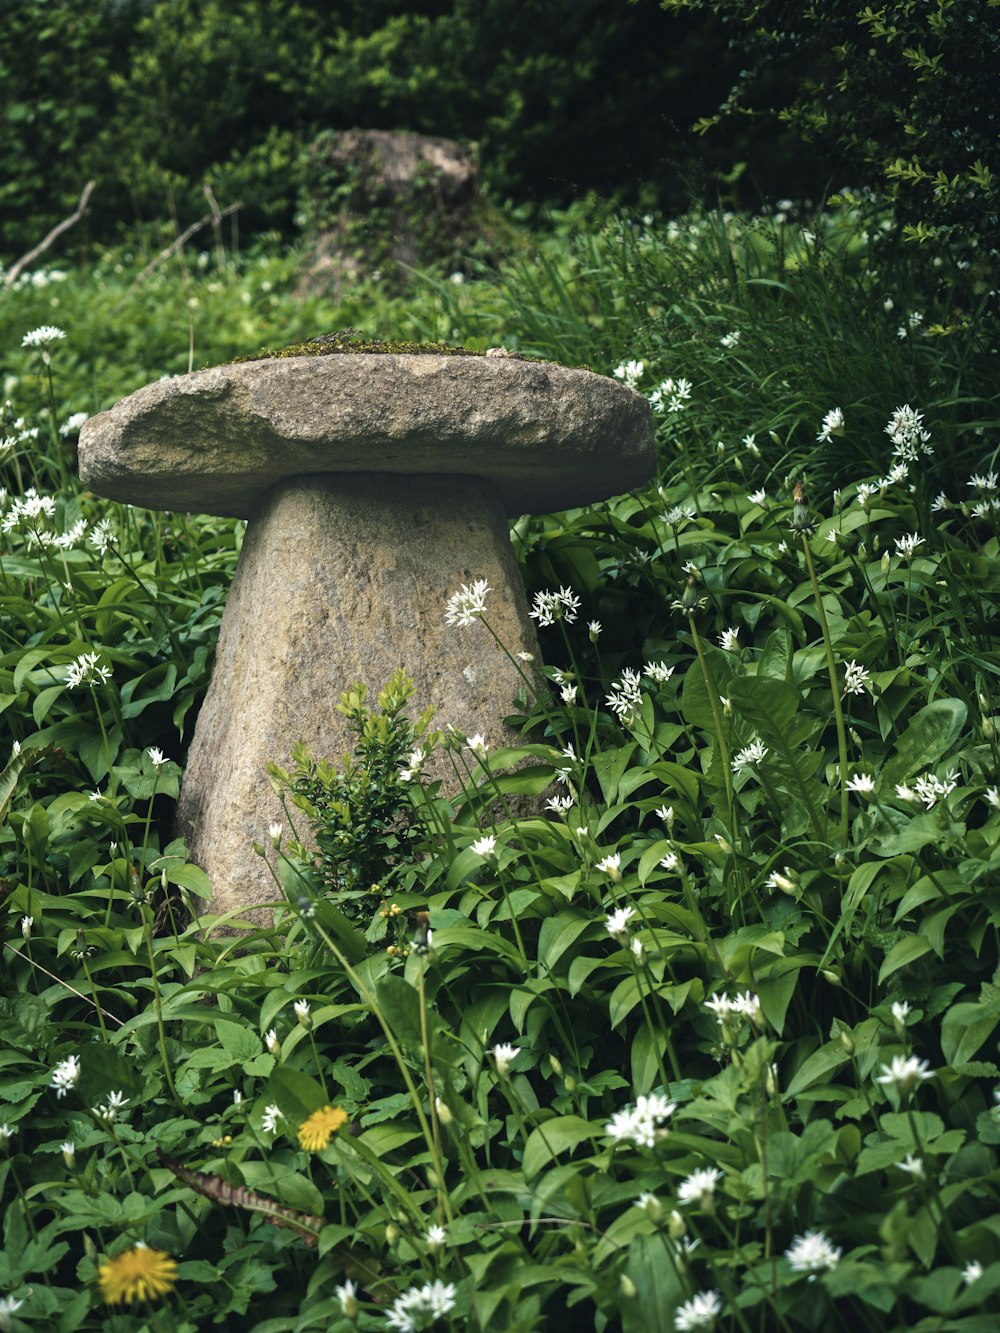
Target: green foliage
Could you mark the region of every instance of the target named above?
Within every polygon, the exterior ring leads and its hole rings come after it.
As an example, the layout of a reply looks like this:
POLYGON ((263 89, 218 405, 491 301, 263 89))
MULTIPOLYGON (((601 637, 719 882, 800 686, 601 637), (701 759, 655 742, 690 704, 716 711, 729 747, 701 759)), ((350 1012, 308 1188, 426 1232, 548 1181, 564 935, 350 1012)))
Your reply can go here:
POLYGON ((193 1330, 216 1325, 265 1333, 402 1326, 512 1330, 786 1329, 989 1330, 1000 1315, 1000 1063, 1000 813, 995 605, 1000 595, 999 499, 984 383, 993 361, 971 326, 927 338, 902 315, 943 298, 885 247, 873 278, 861 221, 849 212, 811 220, 812 242, 785 226, 694 218, 670 228, 622 223, 580 238, 580 212, 497 283, 424 284, 405 308, 368 287, 369 309, 295 304, 293 264, 259 255, 172 261, 138 285, 121 255, 59 281, 27 275, 0 307, 6 393, 0 533, 0 710, 19 751, 0 754, 0 872, 4 897, 0 1308, 15 1327, 193 1330), (355 322, 399 336, 508 341, 630 378, 659 404, 660 484, 585 509, 515 522, 514 537, 537 612, 554 601, 509 750, 449 737, 450 785, 416 773, 433 742, 400 673, 372 706, 356 687, 342 698, 358 742, 347 761, 304 754, 290 781, 319 847, 276 832, 266 853, 288 896, 267 928, 213 936, 208 884, 170 835, 172 802, 241 536, 236 523, 124 509, 80 492, 72 476, 73 412, 190 362, 190 316, 205 360, 355 322), (177 1262, 151 1301, 108 1308, 99 1283, 141 1243, 177 1262), (376 872, 390 888, 372 919, 360 896, 376 872), (68 336, 20 347, 31 326, 61 321, 68 336), (836 498, 811 480, 837 476, 836 498))
MULTIPOLYGON (((1000 163, 997 158, 998 124, 995 85, 1000 49, 996 0, 944 0, 930 5, 911 0, 891 5, 859 5, 850 0, 795 5, 793 17, 785 0, 660 0, 670 11, 711 10, 730 26, 731 42, 747 54, 745 72, 718 114, 702 123, 706 130, 723 115, 754 109, 755 82, 779 65, 795 67, 785 104, 777 106, 777 114, 808 140, 835 153, 838 173, 854 172, 853 181, 870 186, 894 206, 909 239, 928 242, 963 239, 980 248, 979 261, 985 264, 1000 240, 1000 163)), ((765 104, 757 113, 774 114, 775 106, 765 104)))
POLYGON ((427 713, 414 725, 403 711, 412 693, 412 683, 399 670, 379 694, 377 713, 366 706, 367 688, 359 682, 341 694, 338 706, 356 740, 353 756, 338 768, 325 759, 316 760, 302 742, 293 746, 291 771, 273 765, 270 772, 292 804, 306 815, 317 850, 318 891, 333 895, 348 918, 368 929, 368 939, 381 940, 400 909, 390 901, 404 877, 413 878, 412 847, 416 836, 408 782, 402 775, 411 761, 418 765, 431 714, 427 713))
POLYGON ((9 0, 0 70, 0 178, 5 179, 5 260, 30 249, 51 225, 70 212, 87 177, 97 178, 89 227, 103 243, 116 239, 116 225, 151 224, 156 240, 167 216, 186 226, 207 212, 203 189, 207 182, 223 207, 240 201, 243 237, 276 227, 289 235, 309 159, 302 150, 329 129, 404 129, 477 143, 485 182, 496 198, 566 202, 586 190, 685 204, 691 179, 699 186, 707 172, 686 128, 694 116, 711 110, 729 83, 713 32, 668 16, 652 4, 626 5, 617 0, 465 0, 338 4, 304 0, 278 5, 262 0, 105 0, 82 11, 75 0, 9 0))

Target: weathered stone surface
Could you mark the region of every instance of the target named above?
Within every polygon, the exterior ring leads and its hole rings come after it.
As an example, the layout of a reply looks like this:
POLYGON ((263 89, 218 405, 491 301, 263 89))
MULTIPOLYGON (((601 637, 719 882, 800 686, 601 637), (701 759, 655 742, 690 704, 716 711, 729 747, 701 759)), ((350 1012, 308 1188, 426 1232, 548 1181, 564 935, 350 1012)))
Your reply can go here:
POLYGON ((80 436, 80 474, 85 485, 111 498, 149 507, 248 517, 277 483, 290 476, 375 471, 479 476, 490 482, 510 513, 543 512, 585 504, 647 482, 655 461, 650 409, 642 396, 611 379, 585 371, 503 357, 341 354, 282 358, 224 366, 152 383, 85 423, 80 436))
POLYGON ((408 132, 354 129, 324 132, 311 144, 307 153, 305 227, 313 237, 299 290, 304 294, 331 290, 335 295, 343 285, 365 274, 384 276, 396 265, 460 264, 475 238, 476 170, 469 152, 454 140, 408 132))
POLYGON ((361 679, 374 697, 400 665, 414 678, 416 707, 436 707, 436 725, 484 735, 493 747, 511 742, 501 725, 522 680, 482 624, 450 629, 443 624, 447 600, 462 585, 484 579, 490 584, 489 621, 511 654, 538 651, 509 537, 507 514, 571 507, 614 494, 649 480, 655 458, 649 406, 639 394, 590 372, 496 356, 388 355, 343 353, 230 365, 149 385, 85 424, 79 440, 83 483, 104 495, 142 505, 251 518, 225 614, 212 684, 197 724, 178 807, 179 828, 212 882, 216 912, 256 909, 276 896, 266 865, 250 850, 282 812, 267 775, 269 761, 287 764, 293 742, 304 739, 318 757, 340 759, 352 746, 336 703, 342 690, 361 679))
POLYGON ((494 591, 488 598, 489 622, 511 651, 538 652, 502 504, 483 484, 469 478, 357 476, 300 478, 279 486, 250 525, 226 610, 212 683, 197 724, 179 803, 179 826, 195 861, 206 870, 213 886, 212 912, 227 912, 274 901, 277 889, 263 862, 250 851, 253 839, 266 844, 268 823, 285 817, 266 775, 268 762, 287 763, 293 741, 304 739, 318 756, 339 759, 353 744, 335 704, 341 691, 357 679, 366 682, 372 699, 399 665, 415 679, 415 710, 434 704, 436 727, 456 726, 463 734, 482 733, 493 748, 515 741, 501 725, 522 680, 480 622, 463 629, 444 626, 446 599, 462 585, 485 577, 494 591))

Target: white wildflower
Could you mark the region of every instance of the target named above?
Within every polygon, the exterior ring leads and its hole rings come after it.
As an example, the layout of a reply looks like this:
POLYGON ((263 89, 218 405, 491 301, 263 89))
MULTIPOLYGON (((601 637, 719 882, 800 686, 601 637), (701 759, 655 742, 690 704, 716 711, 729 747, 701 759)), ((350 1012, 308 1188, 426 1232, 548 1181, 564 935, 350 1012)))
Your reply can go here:
POLYGON ((283 1114, 277 1104, 267 1104, 262 1114, 261 1125, 262 1130, 267 1133, 273 1133, 277 1132, 278 1122, 283 1118, 283 1114))
POLYGON ((386 1315, 386 1324, 400 1333, 416 1333, 450 1313, 456 1306, 456 1287, 452 1284, 446 1284, 438 1279, 421 1287, 412 1287, 396 1298, 386 1315))
POLYGON ((281 1050, 281 1046, 275 1029, 271 1028, 266 1034, 264 1040, 265 1046, 269 1053, 276 1057, 280 1056, 281 1050))
POLYGON ((616 1112, 606 1126, 605 1131, 610 1137, 618 1141, 629 1141, 641 1147, 653 1148, 660 1138, 665 1137, 668 1132, 665 1124, 677 1106, 662 1094, 654 1093, 639 1096, 634 1107, 616 1112))
POLYGON ((447 1234, 445 1228, 439 1224, 432 1224, 426 1232, 424 1237, 427 1248, 431 1253, 435 1253, 441 1250, 447 1242, 447 1234))
POLYGON ((696 1171, 683 1180, 678 1188, 678 1200, 682 1203, 693 1203, 707 1211, 711 1206, 716 1184, 722 1177, 722 1172, 714 1167, 696 1171))
POLYGON ((915 1056, 895 1055, 889 1065, 881 1064, 882 1074, 876 1077, 876 1082, 896 1090, 903 1095, 907 1095, 923 1082, 935 1076, 929 1068, 927 1061, 919 1059, 915 1056))
POLYGON ((629 906, 625 906, 609 913, 606 919, 606 928, 609 934, 620 942, 624 943, 627 937, 627 929, 628 923, 635 914, 635 909, 629 906))
POLYGON ((112 670, 101 663, 98 653, 83 653, 67 667, 66 685, 70 688, 98 683, 105 683, 111 678, 112 670))
POLYGON ((963 1270, 961 1275, 963 1283, 967 1286, 972 1284, 977 1281, 982 1277, 984 1270, 980 1262, 974 1260, 969 1262, 963 1270))
POLYGON ((845 679, 842 694, 862 694, 867 689, 871 689, 870 676, 866 668, 853 660, 845 664, 845 679))
POLYGON ((445 624, 449 626, 467 627, 485 614, 485 604, 486 596, 491 590, 486 579, 476 581, 471 585, 462 585, 459 591, 452 595, 446 604, 445 617, 445 624))
POLYGON ((469 750, 480 760, 484 759, 488 751, 489 747, 483 734, 477 733, 468 737, 466 743, 469 750))
POLYGON ((623 381, 626 387, 635 389, 645 370, 645 363, 640 360, 629 360, 618 365, 612 372, 614 377, 623 381))
POLYGON ((54 326, 41 326, 25 334, 21 344, 22 348, 36 348, 44 350, 48 350, 58 342, 66 339, 66 333, 61 329, 54 326))
POLYGON ((858 795, 867 797, 874 794, 876 785, 873 776, 866 774, 856 774, 846 782, 846 789, 858 795))
POLYGON ((542 591, 535 594, 532 608, 529 612, 529 616, 537 621, 540 626, 548 626, 560 619, 572 624, 575 620, 580 603, 579 599, 569 587, 562 587, 556 592, 542 591))
POLYGON ((807 1273, 813 1275, 825 1270, 834 1268, 839 1261, 842 1253, 840 1249, 835 1247, 822 1232, 808 1231, 802 1236, 795 1237, 792 1246, 784 1253, 794 1271, 807 1273))
POLYGON ((728 628, 719 635, 719 645, 724 651, 735 652, 739 650, 739 632, 737 628, 728 628))
POLYGON ((643 675, 658 684, 666 684, 674 673, 675 668, 666 666, 663 662, 654 662, 650 661, 645 664, 643 671, 643 675))
POLYGON ((706 1290, 695 1294, 691 1299, 683 1303, 676 1309, 674 1317, 674 1327, 677 1333, 692 1333, 696 1330, 710 1330, 714 1327, 716 1318, 721 1314, 722 1308, 721 1296, 714 1290, 706 1290))
POLYGON ((496 835, 486 835, 473 841, 470 845, 472 852, 481 857, 487 858, 495 855, 496 847, 496 835))
POLYGON ((497 1073, 502 1077, 508 1074, 512 1063, 520 1053, 521 1048, 516 1047, 509 1043, 498 1043, 491 1049, 496 1065, 497 1073))
POLYGON ((78 1057, 74 1054, 58 1064, 53 1071, 50 1086, 56 1090, 57 1098, 62 1098, 68 1090, 74 1087, 78 1081, 81 1073, 81 1068, 78 1057))
POLYGON ((596 863, 596 869, 608 875, 612 882, 616 882, 621 879, 620 866, 621 859, 620 854, 616 852, 607 855, 596 863))
POLYGON ((770 751, 759 739, 752 742, 737 752, 730 763, 733 774, 739 774, 746 767, 756 765, 762 762, 770 751))
POLYGON ((844 435, 844 419, 843 412, 838 406, 827 412, 823 420, 820 431, 817 436, 818 442, 830 442, 834 435, 844 435))
POLYGON ((307 1030, 311 1029, 312 1025, 311 1009, 308 1000, 302 999, 294 1002, 293 1008, 300 1025, 307 1030))
POLYGON ((915 534, 907 534, 900 538, 895 538, 895 543, 897 554, 901 559, 906 560, 912 559, 918 547, 925 544, 925 539, 915 534))

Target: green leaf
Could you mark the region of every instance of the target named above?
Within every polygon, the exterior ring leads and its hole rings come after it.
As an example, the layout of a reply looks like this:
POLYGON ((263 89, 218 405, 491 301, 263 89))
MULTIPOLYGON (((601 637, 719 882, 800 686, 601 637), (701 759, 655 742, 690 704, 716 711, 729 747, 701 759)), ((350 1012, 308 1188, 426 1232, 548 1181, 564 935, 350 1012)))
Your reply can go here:
POLYGON ((276 1103, 290 1127, 298 1126, 315 1111, 329 1103, 323 1088, 317 1080, 302 1071, 280 1065, 273 1071, 268 1080, 264 1100, 276 1103))
POLYGON ((878 975, 878 984, 880 985, 898 970, 916 961, 932 950, 931 942, 922 935, 907 935, 895 943, 885 956, 878 975))
POLYGON ((526 1178, 531 1179, 551 1160, 555 1159, 559 1154, 586 1140, 595 1140, 599 1133, 597 1127, 590 1122, 574 1115, 554 1117, 537 1126, 530 1134, 525 1147, 522 1165, 526 1178))
POLYGON ((989 1038, 1000 1021, 1000 1004, 975 1002, 953 1005, 945 1015, 941 1028, 941 1045, 945 1061, 952 1066, 962 1064, 970 1060, 989 1038))
POLYGON ((881 781, 884 790, 889 790, 896 784, 902 783, 908 778, 932 765, 943 756, 960 734, 967 716, 967 706, 959 699, 937 699, 923 707, 913 718, 906 730, 897 742, 893 756, 882 770, 881 781))
POLYGON ((620 1296, 618 1304, 621 1315, 623 1333, 673 1333, 675 1326, 675 1313, 687 1294, 682 1287, 677 1265, 667 1240, 662 1234, 637 1236, 629 1246, 625 1272, 635 1290, 635 1296, 620 1296))
POLYGON ((220 1042, 224 1050, 238 1061, 246 1061, 261 1055, 261 1042, 259 1037, 247 1027, 221 1018, 216 1018, 214 1024, 220 1042))

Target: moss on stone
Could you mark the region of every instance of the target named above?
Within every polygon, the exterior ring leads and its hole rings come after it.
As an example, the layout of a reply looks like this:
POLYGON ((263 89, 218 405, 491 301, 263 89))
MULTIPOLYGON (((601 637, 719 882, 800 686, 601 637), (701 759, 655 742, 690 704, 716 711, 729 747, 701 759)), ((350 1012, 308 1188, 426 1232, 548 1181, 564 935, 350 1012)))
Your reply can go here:
MULTIPOLYGON (((341 333, 323 335, 278 349, 265 348, 256 353, 233 358, 233 364, 288 357, 339 354, 438 355, 477 357, 487 354, 441 342, 419 342, 400 340, 384 340, 346 329, 341 333)), ((527 359, 514 352, 505 352, 506 356, 516 359, 527 359)))

